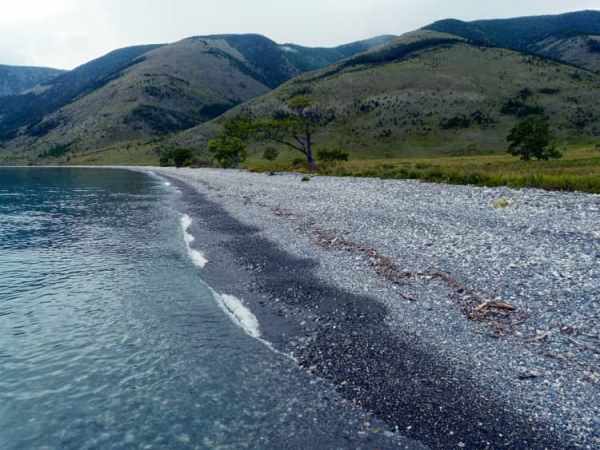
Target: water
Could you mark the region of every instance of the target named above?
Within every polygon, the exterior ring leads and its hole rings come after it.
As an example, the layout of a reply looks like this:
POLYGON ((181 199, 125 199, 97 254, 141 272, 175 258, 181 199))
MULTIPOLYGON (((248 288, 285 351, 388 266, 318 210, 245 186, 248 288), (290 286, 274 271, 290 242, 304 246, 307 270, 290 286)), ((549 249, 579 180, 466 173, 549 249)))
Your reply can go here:
POLYGON ((239 308, 240 300, 213 292, 201 279, 201 266, 207 262, 203 254, 190 254, 185 212, 172 209, 177 191, 159 178, 126 171, 86 169, 18 169, 0 168, 0 450, 140 449, 192 449, 375 448, 385 444, 382 433, 365 432, 365 416, 347 407, 340 409, 336 395, 323 383, 310 379, 290 359, 269 349, 259 338, 259 326, 250 312, 239 308))

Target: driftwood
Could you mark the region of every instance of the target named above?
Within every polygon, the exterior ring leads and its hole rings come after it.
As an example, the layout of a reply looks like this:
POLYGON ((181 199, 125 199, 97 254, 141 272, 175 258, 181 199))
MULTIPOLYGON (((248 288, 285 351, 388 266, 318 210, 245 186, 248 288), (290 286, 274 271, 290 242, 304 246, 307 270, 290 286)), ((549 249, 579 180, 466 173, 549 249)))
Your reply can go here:
MULTIPOLYGON (((498 335, 504 334, 507 328, 512 328, 514 322, 506 320, 508 315, 517 311, 516 307, 506 302, 486 300, 486 296, 468 288, 448 274, 440 271, 416 272, 401 270, 390 257, 381 254, 375 249, 337 236, 334 232, 328 231, 315 227, 313 231, 316 243, 323 248, 349 252, 365 256, 370 267, 381 277, 397 285, 405 284, 407 280, 415 279, 440 280, 451 289, 451 298, 460 305, 463 312, 470 320, 492 322, 498 335)), ((413 302, 418 300, 410 296, 400 293, 399 296, 405 300, 413 302)))

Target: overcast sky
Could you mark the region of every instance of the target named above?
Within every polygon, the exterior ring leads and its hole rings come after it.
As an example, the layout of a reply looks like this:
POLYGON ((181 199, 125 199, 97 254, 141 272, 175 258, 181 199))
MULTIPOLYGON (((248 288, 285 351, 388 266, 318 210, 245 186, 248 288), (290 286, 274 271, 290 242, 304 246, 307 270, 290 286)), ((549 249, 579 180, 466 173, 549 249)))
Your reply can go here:
POLYGON ((172 42, 192 35, 223 33, 261 33, 279 42, 291 42, 312 46, 332 46, 381 34, 400 34, 423 26, 436 20, 451 17, 467 20, 565 12, 583 9, 600 9, 600 0, 506 0, 499 2, 486 2, 479 0, 177 0, 2 0, 0 19, 0 64, 35 65, 69 69, 114 49, 135 44, 172 42))

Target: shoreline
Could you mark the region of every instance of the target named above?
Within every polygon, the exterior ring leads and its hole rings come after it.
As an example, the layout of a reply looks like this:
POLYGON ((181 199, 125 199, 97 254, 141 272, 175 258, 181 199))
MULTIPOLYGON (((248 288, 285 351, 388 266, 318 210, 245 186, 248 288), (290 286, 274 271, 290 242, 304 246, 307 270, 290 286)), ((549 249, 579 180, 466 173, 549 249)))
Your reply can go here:
POLYGON ((209 261, 202 275, 210 285, 243 299, 258 318, 265 338, 279 350, 294 355, 304 369, 332 383, 344 397, 381 419, 407 437, 424 443, 432 448, 580 448, 567 444, 569 437, 560 430, 550 431, 554 424, 536 420, 525 410, 518 411, 513 402, 483 385, 478 374, 456 365, 448 355, 431 346, 418 335, 404 330, 390 330, 390 315, 385 305, 362 293, 351 293, 324 282, 315 274, 320 270, 318 261, 290 254, 265 238, 260 227, 240 223, 209 195, 219 197, 219 190, 207 182, 193 183, 173 171, 152 168, 148 169, 168 178, 182 193, 182 203, 194 221, 190 231, 196 239, 194 245, 208 256, 209 261))

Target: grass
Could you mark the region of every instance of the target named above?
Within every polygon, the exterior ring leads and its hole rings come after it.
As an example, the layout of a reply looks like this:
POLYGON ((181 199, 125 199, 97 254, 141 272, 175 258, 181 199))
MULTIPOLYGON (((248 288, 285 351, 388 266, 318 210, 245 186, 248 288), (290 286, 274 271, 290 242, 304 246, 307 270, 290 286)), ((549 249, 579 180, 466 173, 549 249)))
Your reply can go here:
MULTIPOLYGON (((560 191, 579 191, 593 193, 600 193, 600 150, 593 145, 570 147, 565 153, 563 159, 550 161, 536 161, 524 162, 506 154, 486 155, 458 157, 403 158, 379 160, 353 160, 321 165, 319 171, 320 175, 339 176, 370 177, 386 179, 411 179, 452 184, 465 184, 490 187, 505 186, 516 188, 537 188, 560 191)), ((248 162, 246 167, 252 171, 306 171, 305 168, 292 167, 288 162, 255 161, 248 162)))

